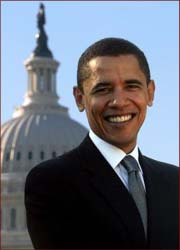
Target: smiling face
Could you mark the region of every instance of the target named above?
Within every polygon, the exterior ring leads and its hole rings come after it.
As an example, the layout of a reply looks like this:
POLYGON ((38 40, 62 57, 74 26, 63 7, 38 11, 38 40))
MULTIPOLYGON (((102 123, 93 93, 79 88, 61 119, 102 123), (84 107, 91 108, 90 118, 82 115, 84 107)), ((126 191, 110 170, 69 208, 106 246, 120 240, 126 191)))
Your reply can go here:
POLYGON ((107 142, 122 149, 127 153, 131 151, 136 144, 137 135, 146 115, 147 105, 151 106, 154 94, 154 82, 150 81, 147 86, 146 78, 140 67, 136 57, 132 55, 121 55, 119 56, 103 56, 97 57, 89 61, 89 67, 92 72, 90 78, 83 83, 83 93, 78 87, 74 88, 74 95, 79 109, 85 109, 90 127, 95 134, 107 142))

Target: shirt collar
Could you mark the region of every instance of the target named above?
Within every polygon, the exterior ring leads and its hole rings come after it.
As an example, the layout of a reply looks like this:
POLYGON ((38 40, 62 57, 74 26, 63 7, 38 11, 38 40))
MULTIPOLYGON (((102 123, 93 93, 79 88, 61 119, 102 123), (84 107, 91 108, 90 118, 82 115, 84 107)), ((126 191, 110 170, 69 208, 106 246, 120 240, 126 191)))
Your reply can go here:
MULTIPOLYGON (((99 137, 91 130, 90 129, 89 135, 92 141, 104 157, 114 170, 116 167, 126 155, 126 153, 122 150, 113 145, 110 144, 103 140, 99 137)), ((140 167, 139 160, 139 155, 138 146, 136 145, 134 149, 127 155, 130 155, 134 157, 138 163, 140 170, 142 173, 141 165, 140 167)))

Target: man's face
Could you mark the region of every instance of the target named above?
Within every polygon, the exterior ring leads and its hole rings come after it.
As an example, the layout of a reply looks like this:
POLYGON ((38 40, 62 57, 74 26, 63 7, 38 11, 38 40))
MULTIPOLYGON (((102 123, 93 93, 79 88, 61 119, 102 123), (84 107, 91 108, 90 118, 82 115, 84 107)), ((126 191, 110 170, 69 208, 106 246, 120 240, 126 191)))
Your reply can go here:
POLYGON ((85 108, 89 124, 94 133, 107 142, 122 149, 127 153, 131 151, 136 144, 137 135, 146 115, 147 105, 151 106, 154 94, 154 82, 151 80, 147 86, 146 78, 140 67, 136 57, 132 55, 121 55, 116 57, 112 56, 103 56, 95 58, 89 61, 89 66, 92 73, 90 78, 83 83, 83 93, 77 88, 74 89, 74 93, 78 107, 85 108))

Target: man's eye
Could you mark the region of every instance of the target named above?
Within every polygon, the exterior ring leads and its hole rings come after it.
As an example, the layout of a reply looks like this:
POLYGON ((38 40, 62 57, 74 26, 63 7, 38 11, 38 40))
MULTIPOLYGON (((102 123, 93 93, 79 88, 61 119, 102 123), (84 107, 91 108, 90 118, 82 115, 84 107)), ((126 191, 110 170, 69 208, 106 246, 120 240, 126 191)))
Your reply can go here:
POLYGON ((109 88, 103 87, 104 88, 99 88, 94 90, 93 92, 96 93, 104 93, 109 92, 109 88))
POLYGON ((100 88, 95 91, 97 92, 102 92, 107 90, 107 88, 100 88))
POLYGON ((127 88, 134 89, 140 88, 140 85, 135 83, 133 84, 129 84, 128 83, 127 88))

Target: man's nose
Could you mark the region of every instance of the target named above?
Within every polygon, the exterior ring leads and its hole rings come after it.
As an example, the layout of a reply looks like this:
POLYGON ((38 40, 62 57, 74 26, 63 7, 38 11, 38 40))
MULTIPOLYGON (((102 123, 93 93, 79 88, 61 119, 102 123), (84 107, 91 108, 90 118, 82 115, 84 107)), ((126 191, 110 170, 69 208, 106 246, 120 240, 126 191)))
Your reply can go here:
POLYGON ((117 90, 112 94, 111 99, 109 102, 109 107, 119 107, 117 106, 121 107, 124 106, 128 104, 128 98, 127 94, 124 90, 120 89, 121 90, 117 90))

